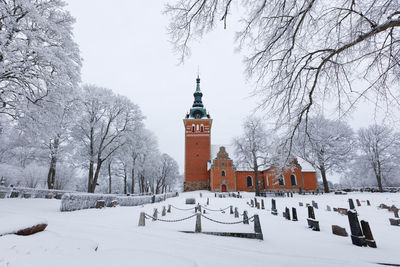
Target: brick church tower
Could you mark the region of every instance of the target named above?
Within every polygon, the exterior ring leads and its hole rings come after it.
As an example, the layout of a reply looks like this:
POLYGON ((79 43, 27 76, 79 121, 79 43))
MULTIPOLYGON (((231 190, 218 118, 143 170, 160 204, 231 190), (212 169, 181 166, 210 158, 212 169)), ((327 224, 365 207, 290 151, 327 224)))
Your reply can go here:
POLYGON ((194 94, 194 102, 190 111, 183 120, 185 128, 185 158, 184 181, 184 191, 203 190, 209 190, 210 183, 209 182, 209 173, 207 167, 208 162, 211 158, 211 132, 212 120, 204 107, 202 100, 203 95, 200 89, 200 78, 197 76, 196 83, 196 90, 194 94))

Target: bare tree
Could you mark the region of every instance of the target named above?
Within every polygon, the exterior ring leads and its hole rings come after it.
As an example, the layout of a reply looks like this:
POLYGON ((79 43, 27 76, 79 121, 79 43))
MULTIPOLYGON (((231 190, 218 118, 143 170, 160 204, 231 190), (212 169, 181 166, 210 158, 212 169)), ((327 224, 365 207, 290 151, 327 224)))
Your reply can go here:
POLYGON ((352 158, 354 154, 355 140, 352 129, 344 122, 331 120, 318 115, 317 117, 310 117, 308 124, 304 122, 300 125, 298 134, 295 140, 295 147, 294 152, 309 163, 320 172, 325 192, 329 193, 329 187, 327 177, 327 172, 332 171, 343 171, 346 165, 352 158), (306 133, 306 128, 308 129, 306 133))
POLYGON ((237 164, 249 168, 254 172, 256 197, 260 195, 260 184, 258 174, 260 168, 265 167, 272 163, 274 151, 272 145, 274 138, 272 132, 267 132, 261 119, 256 117, 248 117, 243 124, 243 128, 244 132, 242 136, 235 138, 233 144, 235 148, 235 154, 237 158, 237 164))
POLYGON ((124 97, 114 95, 112 91, 94 86, 86 86, 83 88, 82 105, 82 114, 75 130, 75 137, 82 143, 81 152, 81 156, 89 162, 88 166, 88 192, 94 193, 96 187, 100 172, 103 163, 115 153, 125 142, 126 135, 136 120, 144 119, 138 107, 124 97))
POLYGON ((399 169, 400 163, 399 165, 400 153, 400 137, 399 133, 394 132, 393 129, 383 126, 377 125, 373 125, 365 129, 360 129, 358 132, 358 139, 363 157, 366 159, 375 176, 380 193, 383 191, 382 182, 385 179, 391 179, 388 177, 398 175, 392 172, 399 169))
POLYGON ((27 102, 36 104, 46 96, 51 88, 64 87, 68 88, 76 86, 80 79, 80 72, 81 60, 77 44, 73 41, 72 26, 74 19, 64 8, 65 4, 62 0, 49 0, 45 1, 25 0, 16 1, 10 0, 0 1, 0 115, 7 114, 15 117, 21 114, 21 109, 27 102))
MULTIPOLYGON (((277 126, 289 127, 287 138, 290 152, 294 135, 302 120, 306 120, 316 103, 320 104, 327 99, 330 105, 335 103, 340 117, 345 115, 355 107, 361 99, 368 101, 378 108, 385 103, 387 110, 394 106, 399 107, 399 93, 397 85, 399 75, 400 45, 400 6, 398 1, 377 2, 373 0, 345 0, 341 1, 289 0, 254 1, 246 0, 236 4, 241 27, 237 30, 237 45, 245 51, 246 74, 256 82, 255 94, 262 98, 261 107, 268 110, 268 114, 276 116, 277 126), (354 81, 362 81, 356 88, 354 81)), ((165 13, 171 17, 168 29, 171 41, 182 62, 190 52, 188 46, 191 41, 214 29, 220 20, 226 28, 234 3, 230 0, 221 1, 215 0, 180 0, 175 3, 166 5, 165 13)))

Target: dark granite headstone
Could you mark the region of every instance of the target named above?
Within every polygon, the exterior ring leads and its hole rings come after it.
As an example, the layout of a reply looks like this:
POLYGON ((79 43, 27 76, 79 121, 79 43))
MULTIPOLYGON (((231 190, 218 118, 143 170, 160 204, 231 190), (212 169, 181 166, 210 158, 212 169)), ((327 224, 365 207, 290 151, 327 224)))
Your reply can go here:
POLYGON ((169 213, 171 213, 171 205, 169 203, 167 211, 169 213))
POLYGON ((365 240, 368 246, 373 248, 377 248, 376 243, 373 237, 372 232, 370 228, 369 223, 367 221, 361 220, 361 223, 362 231, 365 237, 365 240))
POLYGON ((308 206, 308 218, 316 220, 315 219, 314 208, 312 206, 308 206))
POLYGON ((155 203, 155 195, 153 195, 152 198, 152 203, 155 203))
POLYGON ((369 200, 367 200, 367 206, 370 206, 371 205, 369 200))
POLYGON ((360 207, 361 205, 360 200, 358 199, 356 199, 357 206, 360 207))
POLYGON ((235 207, 234 217, 237 218, 239 217, 239 214, 238 209, 239 208, 235 207))
POLYGON ((348 198, 349 206, 350 210, 354 210, 355 208, 353 200, 350 198, 349 200, 348 198))
POLYGON ((389 217, 390 225, 396 226, 400 226, 400 219, 396 219, 390 218, 389 217))
POLYGON ((299 202, 299 206, 302 207, 303 205, 303 203, 301 202, 299 202))
POLYGON ((235 213, 233 211, 233 206, 231 204, 230 209, 230 214, 231 214, 235 213))
POLYGON ((195 198, 186 198, 185 203, 185 204, 194 205, 196 202, 195 198))
POLYGON ((19 194, 19 192, 17 191, 12 191, 10 195, 10 198, 18 198, 19 194))
POLYGON ((289 220, 291 220, 290 213, 290 211, 288 207, 286 207, 285 210, 286 219, 289 220))
POLYGON ((162 211, 162 216, 166 216, 166 208, 164 205, 162 211))
POLYGON ((261 209, 265 209, 264 203, 264 199, 261 199, 261 209))
POLYGON ((254 207, 254 202, 252 198, 251 201, 251 206, 254 207))
POLYGON ((202 217, 201 213, 198 213, 196 217, 195 231, 196 233, 200 233, 202 231, 201 226, 201 215, 202 217))
POLYGON ((327 211, 331 211, 331 208, 328 204, 327 207, 327 211))
POLYGON ((261 225, 259 220, 259 216, 256 214, 254 216, 254 232, 257 233, 262 233, 261 225))
POLYGON ((207 198, 207 205, 209 205, 209 198, 207 198))
POLYGON ((350 226, 351 232, 351 236, 352 242, 354 245, 361 246, 366 246, 367 244, 364 236, 361 229, 357 214, 354 210, 353 211, 352 209, 348 211, 348 218, 350 226))
POLYGON ((276 203, 275 199, 271 199, 272 204, 271 213, 273 215, 277 215, 278 213, 276 207, 276 203))
POLYGON ((292 207, 292 221, 298 221, 296 208, 292 207))

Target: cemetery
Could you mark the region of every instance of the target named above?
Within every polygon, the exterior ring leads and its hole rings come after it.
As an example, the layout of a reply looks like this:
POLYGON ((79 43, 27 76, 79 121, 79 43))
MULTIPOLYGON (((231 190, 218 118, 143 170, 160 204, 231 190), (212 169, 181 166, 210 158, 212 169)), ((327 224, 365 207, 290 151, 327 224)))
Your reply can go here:
MULTIPOLYGON (((68 192, 61 199, 41 197, 27 198, 22 195, 11 197, 11 192, 0 200, 0 266, 73 266, 88 263, 98 266, 110 266, 115 263, 133 261, 139 266, 244 266, 251 260, 252 266, 347 266, 399 266, 398 247, 400 236, 398 209, 400 205, 400 196, 396 193, 367 193, 351 192, 345 195, 327 194, 291 194, 280 196, 255 197, 254 193, 246 192, 221 194, 207 191, 195 191, 178 194, 171 194, 166 197, 141 196, 141 202, 131 200, 129 206, 112 199, 99 200, 89 208, 77 209, 73 211, 61 211, 63 199, 70 201, 72 195, 68 192)), ((84 194, 78 199, 87 199, 84 194)))

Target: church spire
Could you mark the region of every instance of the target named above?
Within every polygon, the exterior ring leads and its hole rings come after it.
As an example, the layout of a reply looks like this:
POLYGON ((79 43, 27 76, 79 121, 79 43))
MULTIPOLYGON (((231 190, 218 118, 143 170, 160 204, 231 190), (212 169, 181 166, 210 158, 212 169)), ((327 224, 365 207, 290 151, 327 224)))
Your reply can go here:
POLYGON ((196 80, 196 89, 193 95, 194 96, 194 100, 191 110, 190 108, 190 112, 189 117, 191 118, 200 119, 205 117, 207 118, 211 117, 206 113, 206 110, 202 102, 202 97, 203 95, 200 88, 200 78, 198 73, 196 80))

